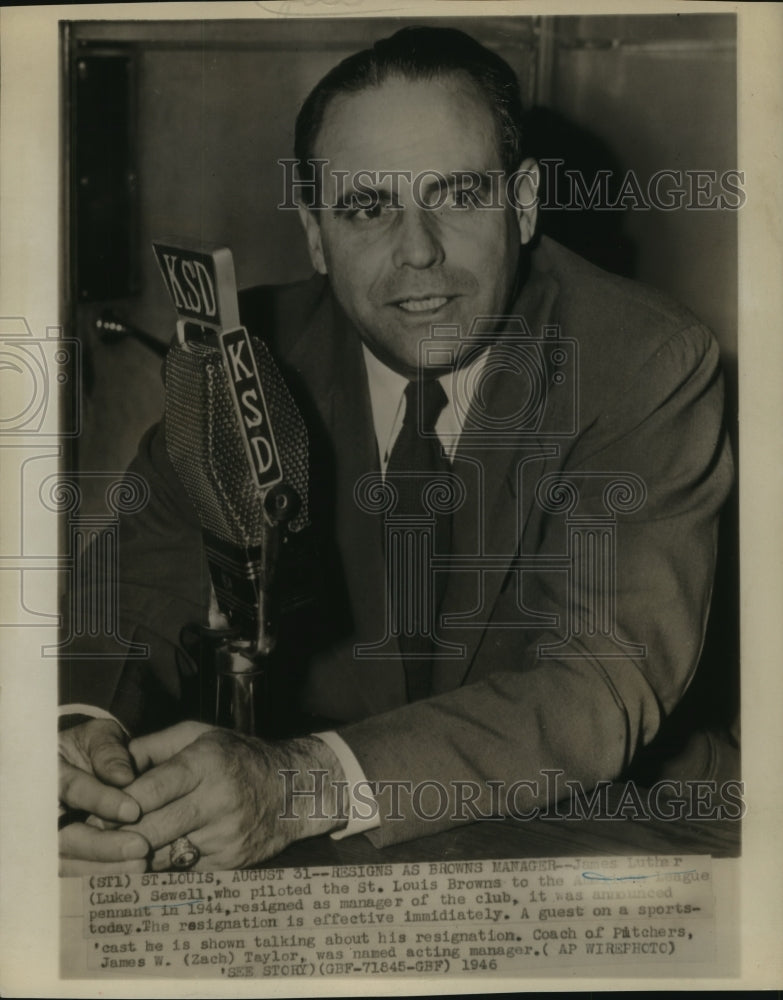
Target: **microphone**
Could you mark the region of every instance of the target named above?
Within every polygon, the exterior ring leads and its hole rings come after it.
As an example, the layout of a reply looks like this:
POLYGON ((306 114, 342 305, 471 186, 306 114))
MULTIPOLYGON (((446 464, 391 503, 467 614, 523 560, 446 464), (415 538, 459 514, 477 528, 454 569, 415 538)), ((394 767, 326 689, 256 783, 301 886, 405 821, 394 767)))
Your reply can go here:
MULTIPOLYGON (((212 585, 210 632, 215 641, 218 682, 215 721, 253 734, 257 721, 258 679, 263 670, 263 660, 274 650, 280 601, 274 584, 281 559, 291 551, 290 565, 298 558, 296 542, 308 524, 308 439, 304 422, 266 345, 241 326, 232 255, 228 248, 203 243, 154 241, 153 248, 178 317, 176 342, 170 348, 165 365, 165 415, 166 447, 173 466, 199 517, 212 585)), ((288 608, 300 604, 307 597, 294 589, 288 595, 288 608)))

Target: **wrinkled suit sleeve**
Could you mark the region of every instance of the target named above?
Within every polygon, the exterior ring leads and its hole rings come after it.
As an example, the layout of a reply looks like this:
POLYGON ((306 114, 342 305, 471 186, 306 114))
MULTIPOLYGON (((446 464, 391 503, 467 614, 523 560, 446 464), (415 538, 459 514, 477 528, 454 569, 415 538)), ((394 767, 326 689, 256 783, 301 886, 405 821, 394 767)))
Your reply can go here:
MULTIPOLYGON (((579 587, 570 595, 564 573, 525 573, 525 603, 556 615, 561 627, 533 632, 485 631, 477 656, 492 668, 453 691, 339 729, 372 782, 407 781, 412 789, 436 782, 417 801, 430 820, 415 816, 409 793, 392 802, 390 791, 380 791, 381 827, 369 835, 377 847, 431 833, 457 823, 509 809, 504 796, 492 800, 487 782, 520 783, 512 804, 521 810, 544 805, 555 787, 544 772, 555 771, 589 791, 597 782, 621 777, 638 749, 649 742, 687 687, 698 662, 709 607, 715 561, 718 513, 732 482, 732 462, 722 418, 723 397, 717 346, 708 330, 696 325, 676 332, 641 365, 619 395, 613 396, 563 457, 559 472, 579 489, 582 513, 602 512, 604 477, 593 473, 632 473, 644 483, 647 498, 638 510, 618 518, 616 553, 616 635, 643 648, 643 655, 628 656, 624 645, 610 651, 585 631, 571 643, 570 657, 539 656, 540 646, 559 642, 569 596, 581 607, 588 599, 579 587), (481 790, 470 811, 460 807, 458 782, 472 782, 481 790)), ((541 516, 539 552, 563 550, 562 517, 541 516)))

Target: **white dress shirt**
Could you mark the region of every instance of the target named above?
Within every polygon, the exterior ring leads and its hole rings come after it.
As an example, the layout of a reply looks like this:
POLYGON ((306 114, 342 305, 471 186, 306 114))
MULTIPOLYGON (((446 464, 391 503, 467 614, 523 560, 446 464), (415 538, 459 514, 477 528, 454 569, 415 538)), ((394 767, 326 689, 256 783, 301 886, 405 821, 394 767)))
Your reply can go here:
MULTIPOLYGON (((385 474, 393 447, 402 426, 406 410, 405 392, 409 379, 395 372, 383 363, 363 344, 363 352, 368 378, 370 400, 381 468, 381 472, 385 474)), ((473 396, 473 389, 487 358, 487 349, 458 371, 444 373, 439 379, 447 398, 435 426, 446 456, 452 461, 464 424, 468 402, 473 396)), ((315 735, 329 745, 340 762, 348 782, 346 807, 349 818, 347 826, 331 834, 335 840, 377 828, 380 824, 377 813, 367 818, 366 794, 369 787, 363 771, 351 749, 336 732, 323 732, 315 735), (360 784, 364 793, 360 802, 352 792, 360 784)))

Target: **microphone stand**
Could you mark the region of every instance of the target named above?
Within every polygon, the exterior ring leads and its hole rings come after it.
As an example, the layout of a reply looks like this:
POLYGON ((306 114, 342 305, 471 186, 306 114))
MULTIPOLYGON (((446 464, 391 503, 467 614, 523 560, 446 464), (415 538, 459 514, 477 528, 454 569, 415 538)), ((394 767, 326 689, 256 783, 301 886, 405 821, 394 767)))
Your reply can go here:
MULTIPOLYGON (((176 342, 169 351, 166 366, 166 442, 169 456, 199 516, 212 585, 208 625, 187 625, 181 638, 196 637, 200 666, 202 719, 250 736, 275 728, 266 693, 272 682, 270 658, 276 646, 277 590, 273 585, 281 552, 307 524, 307 440, 305 426, 264 344, 253 342, 241 324, 232 256, 229 248, 165 240, 152 244, 178 317, 176 342), (273 414, 282 444, 279 448, 269 419, 273 414), (264 373, 270 396, 269 407, 260 372, 264 373), (192 433, 206 419, 204 434, 192 433)), ((296 543, 288 550, 287 566, 296 543)))
POLYGON ((264 512, 268 527, 264 543, 253 553, 254 559, 229 560, 225 558, 228 546, 213 539, 206 544, 213 580, 209 614, 210 630, 204 637, 214 643, 212 654, 217 685, 214 723, 247 735, 256 735, 266 727, 262 709, 269 658, 276 646, 276 608, 271 586, 279 552, 286 525, 297 513, 299 506, 295 492, 284 483, 269 491, 264 500, 264 512), (241 600, 242 582, 256 595, 252 607, 241 600), (226 617, 220 606, 231 609, 231 619, 240 623, 238 628, 226 628, 226 617), (247 571, 252 564, 252 577, 247 571))

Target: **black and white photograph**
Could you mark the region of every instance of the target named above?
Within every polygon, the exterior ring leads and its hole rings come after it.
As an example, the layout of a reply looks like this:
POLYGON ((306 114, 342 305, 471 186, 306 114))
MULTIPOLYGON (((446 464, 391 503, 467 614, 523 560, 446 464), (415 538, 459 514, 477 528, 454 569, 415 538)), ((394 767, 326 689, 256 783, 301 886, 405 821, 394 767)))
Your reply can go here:
MULTIPOLYGON (((773 142, 754 120, 762 65, 770 65, 769 104, 780 100, 779 6, 702 3, 538 9, 523 4, 102 4, 2 11, 3 113, 5 179, 0 332, 3 610, 4 782, 25 801, 35 787, 34 853, 7 811, 2 844, 9 895, 31 914, 51 909, 45 961, 51 995, 260 995, 406 994, 640 987, 779 986, 780 871, 771 854, 779 809, 779 577, 780 525, 767 509, 781 490, 775 470, 780 229, 773 142), (46 888, 23 888, 39 860, 46 888), (748 37, 767 45, 753 66, 748 37)), ((42 932, 4 907, 5 969, 18 995, 37 996, 42 932)))

